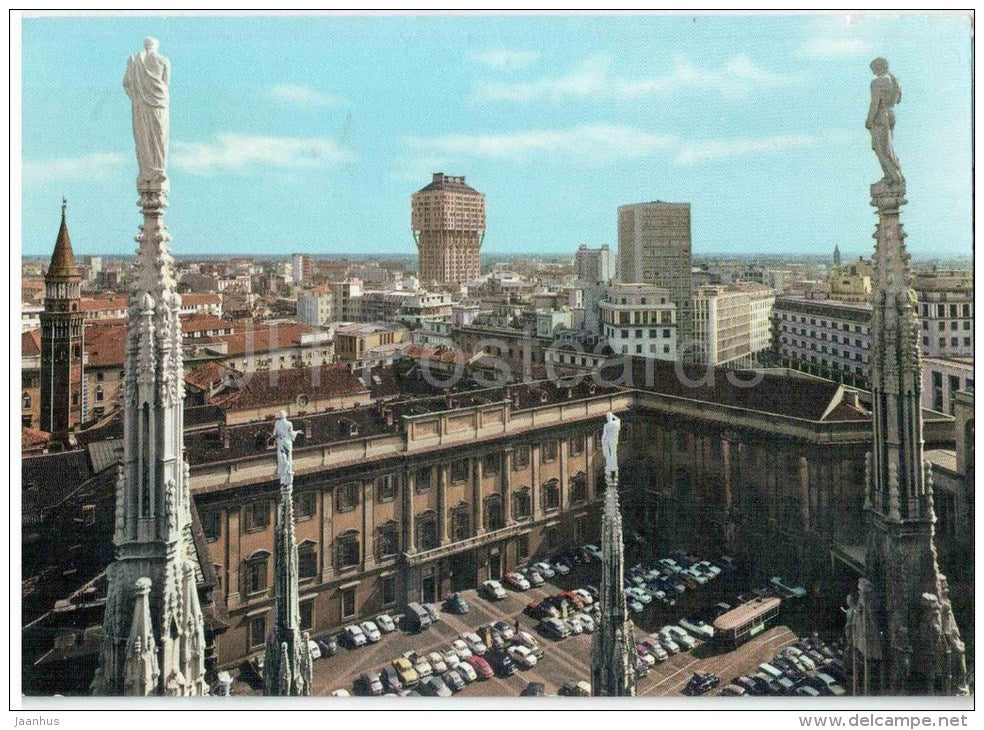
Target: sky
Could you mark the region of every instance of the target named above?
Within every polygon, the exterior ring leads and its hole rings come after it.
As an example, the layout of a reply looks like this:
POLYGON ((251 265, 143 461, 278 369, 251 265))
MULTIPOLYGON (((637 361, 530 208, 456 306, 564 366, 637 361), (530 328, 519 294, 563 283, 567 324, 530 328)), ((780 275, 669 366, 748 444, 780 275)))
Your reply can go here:
POLYGON ((882 176, 865 129, 872 58, 885 55, 902 88, 894 144, 909 191, 903 215, 910 251, 917 257, 969 256, 972 252, 971 25, 967 15, 841 15, 128 17, 25 18, 22 25, 22 243, 24 255, 50 255, 57 234, 62 196, 67 197, 69 229, 76 253, 133 254, 138 220, 130 104, 121 84, 127 58, 152 34, 172 63, 168 223, 173 253, 333 254, 414 253, 409 217, 409 197, 438 171, 461 176, 486 195, 488 220, 483 253, 573 253, 578 245, 617 244, 616 209, 620 204, 658 200, 692 203, 693 254, 824 254, 838 244, 844 256, 870 255, 875 219, 867 186, 882 176))

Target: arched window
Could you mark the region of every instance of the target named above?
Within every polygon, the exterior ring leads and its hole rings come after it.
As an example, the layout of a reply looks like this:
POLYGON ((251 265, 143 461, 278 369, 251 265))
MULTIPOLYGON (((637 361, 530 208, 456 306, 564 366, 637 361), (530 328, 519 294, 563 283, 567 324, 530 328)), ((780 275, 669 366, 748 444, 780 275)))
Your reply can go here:
POLYGON ((453 540, 458 541, 466 539, 471 536, 471 508, 469 504, 463 502, 451 510, 450 516, 451 522, 451 536, 453 540))
POLYGON ((586 502, 588 498, 588 494, 587 477, 583 472, 579 472, 572 477, 570 481, 570 498, 572 503, 579 503, 586 502))
POLYGON ((542 485, 542 502, 544 511, 549 511, 559 509, 560 505, 560 487, 559 480, 555 479, 551 479, 542 485))
POLYGON ((483 510, 484 520, 486 529, 491 531, 501 529, 505 526, 503 510, 503 502, 500 494, 492 494, 484 500, 483 510))
POLYGON ((268 565, 270 553, 264 550, 258 550, 248 556, 244 562, 244 593, 249 594, 259 593, 266 590, 268 586, 268 565))

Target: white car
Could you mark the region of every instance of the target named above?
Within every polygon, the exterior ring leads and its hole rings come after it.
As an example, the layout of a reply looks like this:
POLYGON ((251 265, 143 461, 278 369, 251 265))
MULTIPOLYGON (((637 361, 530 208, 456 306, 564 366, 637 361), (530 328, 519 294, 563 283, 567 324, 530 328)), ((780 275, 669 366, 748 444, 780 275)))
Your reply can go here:
POLYGON ((331 692, 331 696, 336 697, 351 697, 350 693, 345 689, 337 689, 331 692))
POLYGON ((387 634, 395 630, 396 628, 395 622, 391 616, 387 614, 382 614, 376 617, 375 622, 381 632, 387 634))
POLYGON ((785 597, 802 598, 807 595, 807 591, 803 588, 798 586, 794 586, 787 583, 780 577, 776 576, 771 578, 769 582, 776 589, 785 597))
POLYGON ((641 613, 643 610, 643 604, 634 598, 628 596, 626 602, 629 609, 635 613, 641 613))
POLYGON ((456 669, 458 666, 461 660, 454 649, 446 649, 441 651, 441 656, 444 662, 449 669, 456 669))
POLYGON ((645 646, 645 653, 640 653, 637 647, 637 656, 649 667, 656 665, 656 660, 648 646, 645 646))
POLYGON ((521 591, 529 590, 531 587, 529 580, 522 573, 516 572, 511 572, 506 577, 506 582, 516 590, 521 591))
POLYGON ((460 638, 452 641, 452 649, 461 661, 474 654, 464 639, 460 638))
POLYGON ((508 655, 513 659, 523 668, 531 668, 537 664, 537 659, 532 653, 530 649, 522 645, 514 644, 507 649, 508 655))
POLYGON ((584 628, 577 615, 570 615, 565 621, 565 622, 569 628, 572 635, 578 635, 584 633, 584 628))
POLYGON ((673 640, 676 643, 687 650, 694 648, 697 644, 696 639, 680 626, 673 625, 669 625, 664 627, 662 631, 665 631, 673 640))
POLYGON ((477 674, 475 670, 468 662, 462 661, 456 668, 456 670, 465 682, 470 683, 477 681, 477 674))
POLYGON ((645 642, 643 642, 649 652, 658 662, 662 662, 668 659, 669 655, 667 652, 657 640, 648 637, 645 642))
POLYGON ((435 673, 441 674, 447 671, 448 667, 440 653, 436 651, 432 651, 425 657, 435 673))
POLYGON ((461 635, 461 640, 463 640, 474 655, 481 656, 487 651, 487 647, 478 635, 473 632, 468 632, 461 635))
POLYGON ((664 573, 672 574, 681 572, 681 568, 673 559, 667 558, 661 558, 658 562, 664 573))
POLYGON ((362 622, 360 626, 367 639, 371 643, 375 643, 381 640, 381 633, 374 622, 368 620, 363 622, 362 622))
POLYGON ((360 647, 366 645, 367 639, 360 626, 354 624, 344 627, 344 634, 351 645, 355 647, 360 647))
POLYGON ((721 574, 722 571, 721 568, 705 560, 697 564, 704 567, 705 571, 709 571, 712 576, 716 577, 721 574))
POLYGON ((308 639, 308 646, 312 661, 321 658, 321 652, 320 648, 317 643, 313 640, 308 639))
POLYGON ((570 572, 570 568, 565 564, 557 560, 552 566, 555 573, 562 576, 567 576, 570 572))
POLYGON ((602 560, 602 553, 601 549, 597 546, 593 544, 587 544, 583 546, 583 550, 587 553, 593 558, 597 560, 602 560))
POLYGON ((571 592, 579 597, 580 597, 585 606, 589 606, 594 603, 594 599, 590 593, 586 589, 580 588, 582 589, 577 589, 571 592))
POLYGON ((586 633, 593 633, 596 627, 594 619, 588 613, 578 613, 577 617, 586 633))
POLYGON ((414 652, 407 652, 404 656, 412 662, 414 669, 417 673, 420 680, 433 674, 434 670, 430 663, 424 656, 418 655, 414 652))
POLYGON ((552 567, 546 562, 538 562, 531 566, 545 578, 553 578, 556 574, 552 567))
POLYGON ((671 634, 667 633, 661 631, 650 636, 661 645, 668 654, 675 654, 680 652, 681 648, 674 640, 671 634))
POLYGON ((500 582, 493 580, 487 580, 482 583, 482 587, 486 594, 494 600, 500 600, 506 597, 506 593, 500 582))
POLYGON ((682 574, 694 580, 700 585, 705 585, 710 578, 693 567, 682 570, 682 574))
POLYGON ((522 645, 532 650, 536 650, 539 646, 537 641, 530 633, 520 630, 514 638, 514 642, 522 645))
POLYGON ((713 639, 714 635, 714 628, 702 620, 684 618, 679 621, 680 626, 694 636, 704 639, 713 639))
POLYGON ((634 588, 629 588, 625 591, 627 595, 635 599, 644 605, 649 604, 652 600, 653 597, 646 591, 638 587, 632 587, 634 588))
POLYGON ((806 671, 815 671, 817 668, 815 662, 799 648, 794 646, 788 646, 779 653, 789 658, 801 666, 806 671))

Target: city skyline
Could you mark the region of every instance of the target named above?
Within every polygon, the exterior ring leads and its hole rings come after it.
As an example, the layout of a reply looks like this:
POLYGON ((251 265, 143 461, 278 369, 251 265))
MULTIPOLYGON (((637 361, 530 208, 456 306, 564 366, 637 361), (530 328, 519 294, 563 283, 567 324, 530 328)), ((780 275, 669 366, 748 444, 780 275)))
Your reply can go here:
POLYGON ((28 18, 23 30, 23 254, 42 255, 50 249, 57 206, 66 194, 77 254, 132 255, 132 150, 118 60, 134 35, 157 35, 183 79, 171 124, 174 254, 209 253, 413 254, 409 199, 437 171, 464 176, 488 198, 487 253, 506 255, 534 249, 546 255, 573 252, 580 243, 616 245, 616 206, 655 199, 692 203, 694 254, 781 253, 796 239, 801 253, 824 254, 838 244, 846 258, 870 252, 870 214, 851 204, 874 172, 870 157, 857 153, 868 137, 856 112, 869 77, 861 75, 871 57, 885 54, 905 86, 898 112, 905 123, 896 143, 906 168, 910 199, 919 200, 906 223, 913 257, 970 255, 970 32, 963 16, 818 16, 671 16, 634 17, 527 16, 517 17, 28 18), (289 54, 265 40, 289 32, 297 39, 289 54), (439 84, 427 75, 440 63, 444 73, 439 84), (248 38, 248 57, 237 47, 248 38))

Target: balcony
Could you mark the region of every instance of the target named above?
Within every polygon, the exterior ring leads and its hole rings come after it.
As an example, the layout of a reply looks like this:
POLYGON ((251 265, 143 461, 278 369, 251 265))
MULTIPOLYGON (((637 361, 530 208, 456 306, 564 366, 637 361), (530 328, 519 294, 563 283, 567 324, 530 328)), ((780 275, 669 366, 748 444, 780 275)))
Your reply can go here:
POLYGON ((402 562, 409 566, 416 566, 472 549, 481 545, 499 541, 527 532, 530 528, 530 523, 518 523, 501 529, 472 536, 463 540, 452 542, 442 546, 413 554, 403 553, 402 562))

